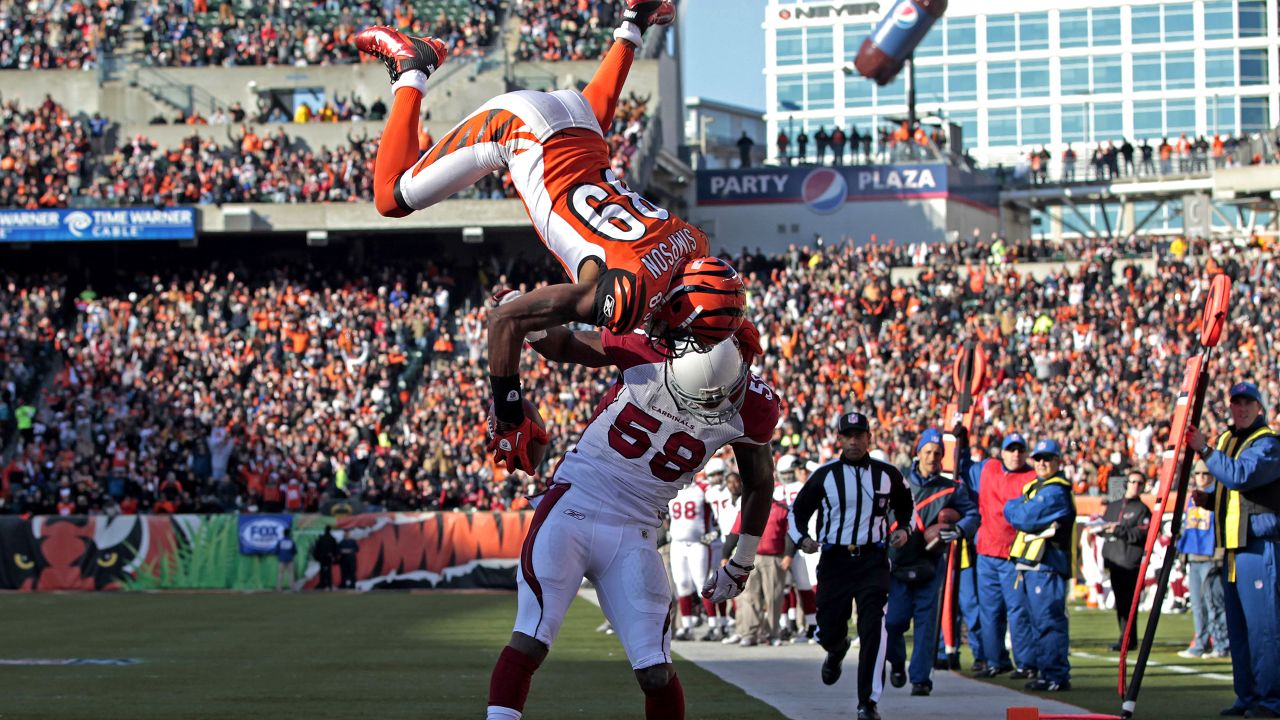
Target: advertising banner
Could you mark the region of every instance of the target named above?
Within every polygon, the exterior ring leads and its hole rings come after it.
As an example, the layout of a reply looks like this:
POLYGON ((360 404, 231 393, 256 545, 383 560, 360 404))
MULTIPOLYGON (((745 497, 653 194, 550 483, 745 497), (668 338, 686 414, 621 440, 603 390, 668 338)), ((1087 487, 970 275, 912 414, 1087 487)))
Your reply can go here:
POLYGON ((238 515, 238 533, 240 553, 244 555, 266 555, 274 553, 278 542, 284 537, 284 531, 291 528, 293 515, 238 515))
MULTIPOLYGON (((32 591, 202 589, 262 590, 275 588, 279 561, 272 555, 242 555, 245 530, 265 544, 283 528, 274 518, 292 518, 292 536, 298 546, 293 589, 316 588, 322 567, 311 551, 326 528, 339 541, 350 537, 357 545, 356 555, 346 568, 356 589, 422 588, 515 589, 515 570, 532 512, 465 513, 461 512, 417 512, 413 513, 368 513, 337 517, 318 515, 183 515, 32 517, 0 516, 0 590, 32 591)), ((339 561, 325 566, 336 588, 345 570, 339 561)))
POLYGON ((945 198, 948 191, 948 167, 942 164, 914 164, 828 167, 765 167, 761 168, 699 171, 697 178, 697 203, 701 206, 752 204, 801 203, 817 214, 829 214, 838 211, 846 202, 888 200, 945 198))
POLYGON ((58 242, 136 240, 189 240, 195 237, 195 209, 188 207, 156 208, 147 207, 111 208, 0 210, 0 242, 58 242))

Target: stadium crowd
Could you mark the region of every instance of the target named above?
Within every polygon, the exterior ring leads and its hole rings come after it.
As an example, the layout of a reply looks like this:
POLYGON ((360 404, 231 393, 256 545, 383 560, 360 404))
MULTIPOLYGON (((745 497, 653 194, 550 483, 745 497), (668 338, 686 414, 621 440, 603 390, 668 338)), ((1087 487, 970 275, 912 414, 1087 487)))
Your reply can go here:
POLYGON ((514 8, 520 24, 519 41, 515 51, 516 61, 541 61, 586 60, 601 57, 608 49, 612 41, 612 32, 620 20, 617 14, 619 4, 605 0, 516 0, 514 8))
POLYGON ((113 51, 120 39, 132 3, 115 0, 99 0, 93 2, 54 0, 3 0, 0 4, 0 70, 67 69, 89 69, 99 64, 101 53, 113 51))
MULTIPOLYGON (((0 206, 31 209, 68 207, 77 196, 97 203, 165 206, 184 204, 339 202, 371 201, 373 197, 373 167, 379 136, 348 136, 345 146, 313 148, 287 134, 283 126, 261 133, 247 125, 222 125, 212 132, 204 121, 192 123, 192 133, 178 147, 162 149, 142 134, 120 139, 114 148, 105 148, 109 123, 98 115, 88 118, 73 118, 64 107, 47 98, 39 107, 25 109, 12 100, 0 105, 0 206)), ((616 174, 625 178, 648 121, 648 99, 631 95, 619 102, 614 123, 607 134, 616 174)), ((463 198, 496 199, 516 197, 508 172, 487 177, 458 196, 463 198)), ((424 152, 434 141, 426 134, 422 136, 424 152)))
MULTIPOLYGON (((81 295, 72 321, 55 328, 60 368, 38 404, 35 431, 21 439, 2 474, 9 512, 54 512, 63 487, 72 499, 66 510, 182 511, 245 508, 317 509, 332 497, 355 495, 368 508, 519 508, 533 479, 510 477, 486 460, 482 433, 488 396, 483 360, 488 307, 479 298, 501 285, 546 282, 558 271, 547 261, 535 267, 485 267, 473 277, 450 277, 450 269, 429 265, 418 273, 379 267, 359 274, 283 267, 138 277, 110 296, 81 295)), ((1152 479, 1167 429, 1170 390, 1179 381, 1209 273, 1221 269, 1235 277, 1238 301, 1217 365, 1233 380, 1246 366, 1270 397, 1280 396, 1277 259, 1273 249, 1217 242, 1174 255, 1161 243, 1154 276, 1127 269, 1111 284, 1116 258, 1108 246, 1079 248, 1082 265, 1038 279, 991 261, 991 242, 966 243, 967 258, 935 251, 912 279, 889 280, 901 249, 888 243, 817 245, 774 256, 745 252, 732 259, 748 279, 751 317, 761 332, 767 358, 757 370, 786 394, 787 414, 777 431, 777 450, 816 460, 828 458, 836 444, 830 418, 849 405, 873 410, 877 443, 895 464, 907 466, 919 432, 936 422, 948 392, 950 362, 961 339, 978 337, 990 353, 991 387, 983 396, 979 449, 994 448, 1007 431, 1064 439, 1066 468, 1078 494, 1108 494, 1109 479, 1135 468, 1152 479)), ((573 442, 611 378, 605 373, 550 365, 527 353, 525 377, 552 433, 552 460, 573 442)), ((28 296, 57 298, 57 288, 40 279, 14 285, 28 296)), ((1031 253, 1036 243, 1013 243, 1014 253, 1031 253)))
POLYGON ((362 61, 350 38, 355 32, 369 25, 390 25, 415 35, 433 35, 445 41, 454 55, 468 53, 493 42, 498 29, 497 3, 481 0, 470 2, 465 14, 448 14, 445 4, 364 0, 354 4, 325 0, 292 1, 272 0, 264 4, 225 0, 215 8, 206 0, 151 0, 139 7, 139 22, 148 51, 145 61, 153 66, 201 66, 320 65, 353 63, 362 61))

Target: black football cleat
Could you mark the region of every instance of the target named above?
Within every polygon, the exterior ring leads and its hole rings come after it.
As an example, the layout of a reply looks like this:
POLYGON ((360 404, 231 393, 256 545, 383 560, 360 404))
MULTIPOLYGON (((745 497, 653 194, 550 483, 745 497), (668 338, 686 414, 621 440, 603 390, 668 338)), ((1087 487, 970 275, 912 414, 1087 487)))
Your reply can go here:
POLYGON ((386 26, 372 26, 358 33, 355 37, 355 44, 358 50, 379 58, 386 64, 392 83, 396 82, 403 74, 412 70, 418 70, 429 76, 444 63, 448 55, 448 50, 441 40, 429 37, 421 38, 410 36, 386 26))

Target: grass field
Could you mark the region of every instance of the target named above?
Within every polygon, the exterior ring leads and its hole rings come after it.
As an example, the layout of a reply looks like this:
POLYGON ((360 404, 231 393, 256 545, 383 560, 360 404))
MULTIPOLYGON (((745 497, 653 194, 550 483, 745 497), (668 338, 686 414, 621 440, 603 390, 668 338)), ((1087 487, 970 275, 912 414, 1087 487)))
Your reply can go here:
MULTIPOLYGON (((112 719, 285 718, 391 718, 472 719, 482 717, 491 665, 508 636, 514 612, 514 594, 386 593, 357 594, 0 594, 0 658, 136 658, 142 663, 130 666, 0 666, 0 718, 112 719)), ((642 718, 643 701, 617 639, 593 632, 601 612, 581 600, 573 606, 552 657, 537 676, 527 710, 529 718, 642 718)), ((1209 717, 1231 702, 1230 683, 1155 667, 1148 673, 1138 717, 1178 720, 1209 717)), ((688 662, 679 666, 688 701, 690 720, 757 720, 782 718, 778 712, 688 662)), ((1115 661, 1072 658, 1074 690, 1054 698, 1104 712, 1116 712, 1115 661)), ((1073 650, 1114 659, 1105 647, 1115 640, 1113 614, 1087 610, 1071 614, 1073 650)), ((1175 656, 1189 634, 1189 617, 1172 615, 1163 621, 1155 661, 1229 676, 1229 662, 1183 660, 1175 656)), ((894 707, 891 720, 907 720, 907 707, 894 707)), ((1003 707, 992 707, 992 720, 1003 717, 1003 707)), ((1020 683, 1001 680, 997 683, 1020 689, 1020 683)))

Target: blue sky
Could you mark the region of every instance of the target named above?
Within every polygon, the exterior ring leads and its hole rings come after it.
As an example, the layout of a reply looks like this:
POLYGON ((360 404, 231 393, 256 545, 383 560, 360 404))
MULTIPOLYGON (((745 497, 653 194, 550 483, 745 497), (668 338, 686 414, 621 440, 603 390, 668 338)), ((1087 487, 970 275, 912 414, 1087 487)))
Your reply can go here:
POLYGON ((679 5, 683 59, 682 65, 684 94, 688 97, 696 96, 763 110, 765 102, 765 86, 763 73, 764 32, 761 27, 767 0, 683 0, 679 5))

